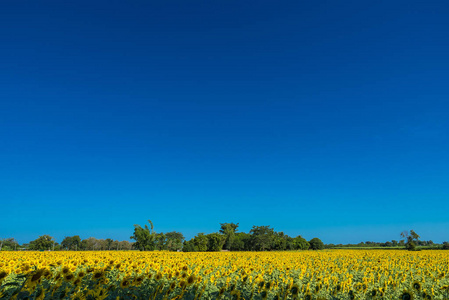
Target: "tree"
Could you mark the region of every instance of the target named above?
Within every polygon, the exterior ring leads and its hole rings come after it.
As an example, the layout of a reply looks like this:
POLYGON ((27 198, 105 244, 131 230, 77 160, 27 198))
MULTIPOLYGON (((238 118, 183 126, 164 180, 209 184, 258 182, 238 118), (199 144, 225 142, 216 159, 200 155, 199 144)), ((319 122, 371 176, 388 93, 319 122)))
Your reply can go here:
POLYGON ((81 240, 81 238, 77 235, 75 236, 69 237, 65 237, 63 241, 61 243, 62 248, 66 249, 67 250, 80 250, 81 240))
POLYGON ((199 233, 198 235, 194 237, 193 241, 196 249, 196 251, 199 251, 203 252, 208 250, 208 239, 206 235, 203 234, 205 233, 199 233))
POLYGON ((401 237, 402 237, 405 239, 400 242, 404 242, 405 244, 406 249, 410 251, 416 250, 416 244, 419 243, 419 239, 420 237, 414 230, 410 230, 410 232, 406 231, 404 231, 401 233, 401 237))
POLYGON ((247 251, 251 250, 251 235, 247 233, 242 232, 240 233, 236 233, 234 237, 234 240, 232 244, 231 249, 233 251, 247 251))
POLYGON ((231 251, 233 240, 234 242, 235 234, 239 225, 239 223, 236 224, 232 223, 220 223, 220 230, 219 232, 225 236, 225 241, 224 248, 231 251))
POLYGON ((30 250, 51 250, 55 244, 56 243, 53 237, 52 237, 48 235, 42 235, 44 236, 39 236, 39 238, 30 242, 28 248, 30 250))
POLYGON ((4 239, 0 239, 0 251, 5 251, 16 250, 19 245, 17 241, 13 238, 8 238, 4 239))
POLYGON ((258 251, 262 251, 271 250, 274 237, 275 234, 274 229, 270 228, 270 226, 253 226, 251 230, 250 229, 251 239, 252 245, 254 250, 258 251))
POLYGON ((134 247, 139 250, 141 251, 150 250, 155 250, 156 244, 155 246, 155 241, 156 233, 154 232, 154 228, 153 224, 150 219, 148 221, 150 224, 151 230, 146 224, 144 228, 143 228, 139 225, 134 225, 134 234, 130 238, 135 240, 134 247))
POLYGON ((217 233, 212 233, 207 235, 206 234, 208 241, 208 251, 221 251, 226 240, 226 238, 224 235, 217 233))
POLYGON ((309 242, 300 235, 299 235, 293 239, 294 241, 294 246, 295 246, 294 250, 305 250, 309 249, 310 245, 309 242))
POLYGON ((179 232, 173 231, 174 232, 169 232, 165 234, 166 238, 166 246, 167 250, 174 251, 180 250, 183 248, 183 244, 184 238, 183 234, 179 232))
POLYGON ((314 238, 309 241, 310 247, 310 249, 315 250, 320 250, 324 249, 324 243, 318 238, 314 238))

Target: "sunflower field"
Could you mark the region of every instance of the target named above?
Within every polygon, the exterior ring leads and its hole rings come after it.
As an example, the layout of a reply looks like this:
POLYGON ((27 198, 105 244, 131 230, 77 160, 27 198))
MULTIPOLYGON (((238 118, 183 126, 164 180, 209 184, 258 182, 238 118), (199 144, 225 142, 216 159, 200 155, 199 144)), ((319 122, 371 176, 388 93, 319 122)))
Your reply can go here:
POLYGON ((205 253, 111 251, 71 252, 0 252, 0 299, 192 299, 379 299, 449 299, 449 251, 432 251, 410 252, 398 250, 331 250, 326 251, 276 252, 229 252, 205 253))

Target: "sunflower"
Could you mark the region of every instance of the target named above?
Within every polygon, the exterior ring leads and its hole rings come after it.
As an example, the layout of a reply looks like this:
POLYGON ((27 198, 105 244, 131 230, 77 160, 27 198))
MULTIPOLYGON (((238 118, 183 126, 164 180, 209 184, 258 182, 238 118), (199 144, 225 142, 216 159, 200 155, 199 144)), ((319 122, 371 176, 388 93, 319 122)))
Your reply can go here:
POLYGON ((105 275, 105 274, 102 270, 98 270, 94 272, 92 276, 92 279, 97 280, 98 280, 104 277, 105 275))
POLYGON ((266 282, 265 287, 268 291, 271 287, 272 285, 272 283, 271 282, 266 282))
POLYGON ((421 290, 421 286, 420 282, 416 281, 412 284, 413 289, 419 292, 421 290))
POLYGON ((267 299, 268 295, 268 293, 265 289, 264 292, 263 290, 261 294, 260 294, 263 300, 267 299))
POLYGON ((158 281, 162 279, 162 275, 160 272, 156 274, 155 279, 158 281))
POLYGON ((412 293, 405 290, 400 296, 400 300, 413 300, 413 295, 412 293))
POLYGON ((62 269, 62 273, 65 275, 69 273, 70 271, 70 269, 66 266, 65 265, 62 269))
POLYGON ((186 281, 185 280, 181 280, 179 284, 179 285, 183 290, 186 286, 186 281))
POLYGON ((44 273, 45 269, 39 269, 32 273, 31 278, 30 276, 28 283, 31 285, 29 286, 34 286, 39 283, 40 280, 44 273))
POLYGON ((173 291, 176 287, 176 282, 174 281, 170 284, 169 289, 171 291, 173 291))
POLYGON ((64 275, 64 280, 68 282, 70 282, 74 280, 75 279, 75 275, 74 277, 73 273, 69 273, 64 275))
POLYGON ((297 296, 299 293, 299 286, 295 284, 296 285, 294 285, 290 288, 290 292, 293 296, 297 296))
POLYGON ((144 276, 139 276, 135 278, 133 282, 136 286, 138 286, 142 283, 144 278, 142 277, 144 276))
POLYGON ((308 293, 304 295, 304 300, 312 300, 312 295, 309 293, 308 293))
POLYGON ((0 271, 0 282, 9 275, 8 274, 6 271, 0 271))
POLYGON ((81 271, 76 275, 80 278, 82 278, 87 274, 85 272, 81 271))
POLYGON ((196 279, 195 275, 191 274, 187 279, 187 285, 189 285, 189 286, 193 284, 196 280, 196 279))
POLYGON ((120 283, 120 287, 122 288, 126 288, 130 286, 131 282, 131 280, 127 277, 125 277, 120 283))

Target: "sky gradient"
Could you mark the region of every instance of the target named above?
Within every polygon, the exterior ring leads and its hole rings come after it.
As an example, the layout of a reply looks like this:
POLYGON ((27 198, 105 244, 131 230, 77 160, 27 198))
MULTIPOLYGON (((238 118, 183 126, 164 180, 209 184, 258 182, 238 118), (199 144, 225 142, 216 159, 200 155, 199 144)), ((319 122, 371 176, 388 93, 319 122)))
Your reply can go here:
POLYGON ((199 232, 216 232, 222 222, 240 223, 240 230, 248 232, 253 225, 269 225, 292 236, 301 235, 308 239, 318 236, 326 243, 398 240, 400 231, 414 229, 424 240, 449 241, 449 88, 448 83, 449 61, 449 5, 444 1, 230 1, 1 1, 0 6, 0 191, 1 212, 0 238, 14 237, 23 243, 48 233, 61 241, 64 236, 128 239, 133 233, 133 224, 143 224, 151 218, 157 231, 181 231, 188 238, 199 232))

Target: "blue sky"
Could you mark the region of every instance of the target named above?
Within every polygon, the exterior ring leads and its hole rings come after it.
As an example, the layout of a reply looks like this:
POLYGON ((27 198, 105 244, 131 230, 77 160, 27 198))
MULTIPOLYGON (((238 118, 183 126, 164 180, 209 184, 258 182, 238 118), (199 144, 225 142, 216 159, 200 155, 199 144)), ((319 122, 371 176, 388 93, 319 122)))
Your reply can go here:
POLYGON ((253 225, 269 225, 292 236, 319 237, 326 243, 397 240, 401 231, 414 228, 425 240, 448 241, 449 181, 449 90, 448 86, 449 54, 449 5, 444 1, 230 1, 3 1, 0 5, 0 186, 1 215, 0 237, 15 237, 23 243, 49 233, 60 241, 65 236, 78 234, 82 237, 129 239, 135 224, 144 224, 149 218, 154 222, 156 231, 181 231, 189 238, 199 232, 216 232, 222 222, 239 222, 241 231, 249 231, 253 225))

